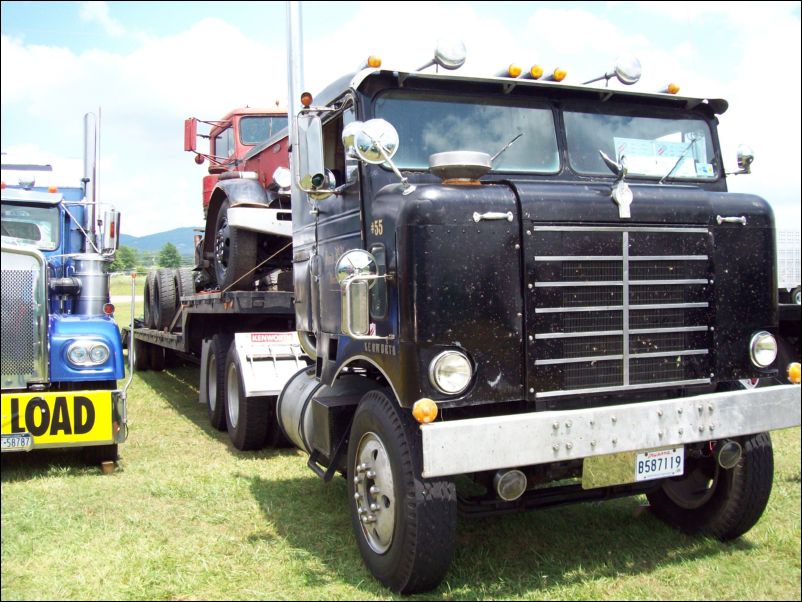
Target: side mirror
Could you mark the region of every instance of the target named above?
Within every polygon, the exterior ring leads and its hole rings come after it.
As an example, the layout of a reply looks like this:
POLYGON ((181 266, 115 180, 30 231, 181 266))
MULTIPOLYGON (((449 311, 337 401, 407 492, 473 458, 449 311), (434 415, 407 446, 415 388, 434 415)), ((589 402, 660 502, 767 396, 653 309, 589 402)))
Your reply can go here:
MULTIPOLYGON (((399 143, 398 133, 390 123, 382 119, 372 119, 363 123, 353 132, 348 132, 352 137, 353 148, 358 157, 363 161, 370 164, 380 164, 390 161, 397 151, 399 143)), ((342 142, 346 142, 344 130, 342 142)))
POLYGON ((454 70, 460 68, 464 63, 466 59, 466 49, 464 43, 460 40, 439 40, 436 47, 434 57, 424 65, 417 70, 420 71, 434 65, 441 67, 448 70, 454 70))
POLYGON ((743 172, 747 174, 751 173, 751 165, 754 160, 754 154, 752 149, 747 145, 741 144, 737 150, 737 162, 738 166, 743 172))
POLYGON ((103 222, 104 226, 102 238, 102 253, 107 254, 115 252, 119 248, 120 230, 121 214, 115 210, 104 212, 103 222))
POLYGON ((196 152, 197 128, 197 118, 189 118, 185 120, 184 127, 184 150, 190 152, 196 152))
POLYGON ((313 200, 324 200, 333 194, 334 183, 324 166, 322 124, 320 117, 314 114, 302 113, 296 117, 297 131, 298 163, 297 172, 301 191, 307 193, 313 200))
POLYGON ((290 195, 290 192, 292 181, 291 173, 289 169, 284 167, 277 167, 272 176, 272 182, 276 187, 280 195, 290 195))

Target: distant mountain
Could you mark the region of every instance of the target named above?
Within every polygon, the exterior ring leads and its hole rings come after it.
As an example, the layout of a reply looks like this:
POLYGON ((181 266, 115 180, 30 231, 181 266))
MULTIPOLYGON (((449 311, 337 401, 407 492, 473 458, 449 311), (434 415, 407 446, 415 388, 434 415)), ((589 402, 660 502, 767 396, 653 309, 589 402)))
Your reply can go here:
POLYGON ((123 234, 120 237, 120 244, 131 247, 141 252, 152 251, 160 251, 167 242, 171 243, 176 246, 180 255, 194 255, 194 239, 195 229, 191 227, 185 227, 139 237, 123 234))

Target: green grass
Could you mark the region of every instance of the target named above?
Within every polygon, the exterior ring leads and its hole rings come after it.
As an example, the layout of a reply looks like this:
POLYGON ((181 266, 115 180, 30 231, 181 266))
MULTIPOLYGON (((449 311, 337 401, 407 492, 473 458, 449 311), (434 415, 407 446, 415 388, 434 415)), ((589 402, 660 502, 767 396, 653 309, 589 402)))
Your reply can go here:
MULTIPOLYGON (((130 298, 131 292, 131 277, 127 275, 115 275, 110 277, 110 294, 113 296, 125 296, 130 298)), ((136 293, 137 299, 142 299, 147 272, 138 272, 135 279, 136 293)))
MULTIPOLYGON (((161 373, 136 374, 129 395, 130 440, 120 447, 121 459, 114 474, 104 476, 98 468, 85 466, 77 449, 2 455, 1 599, 125 599, 396 599, 373 579, 363 565, 351 531, 345 481, 339 477, 326 485, 306 467, 306 457, 293 449, 242 454, 231 447, 226 434, 210 429, 204 407, 197 403, 198 368, 184 367, 161 373)), ((623 599, 632 600, 741 599, 800 599, 800 428, 773 433, 776 466, 774 488, 766 513, 751 531, 735 543, 687 537, 663 525, 642 508, 644 498, 632 498, 483 519, 460 519, 457 535, 458 546, 451 568, 440 588, 419 599, 623 599)))

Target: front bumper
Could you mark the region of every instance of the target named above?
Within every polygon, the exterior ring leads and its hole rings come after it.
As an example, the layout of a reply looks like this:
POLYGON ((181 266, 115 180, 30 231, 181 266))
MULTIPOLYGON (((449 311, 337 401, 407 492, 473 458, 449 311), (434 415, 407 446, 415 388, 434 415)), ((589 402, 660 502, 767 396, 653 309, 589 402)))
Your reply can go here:
POLYGON ((771 387, 700 395, 691 397, 589 409, 543 412, 441 422, 421 426, 423 451, 423 476, 427 478, 565 461, 624 452, 659 448, 757 433, 800 425, 800 385, 784 385, 771 387))

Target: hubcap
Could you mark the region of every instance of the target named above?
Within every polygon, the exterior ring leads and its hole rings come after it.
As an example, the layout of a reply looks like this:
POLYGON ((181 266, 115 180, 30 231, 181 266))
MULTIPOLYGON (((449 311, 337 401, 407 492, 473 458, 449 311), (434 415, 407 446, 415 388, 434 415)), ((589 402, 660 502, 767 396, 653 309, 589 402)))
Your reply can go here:
POLYGON ((387 551, 393 540, 396 510, 392 469, 388 454, 380 438, 372 432, 367 432, 360 440, 354 462, 353 473, 354 477, 354 500, 363 533, 367 542, 376 553, 382 554, 387 551))
POLYGON ((213 411, 215 410, 217 401, 217 377, 216 358, 214 354, 211 354, 208 365, 207 374, 208 398, 209 407, 213 411))
POLYGON ((239 382, 236 364, 232 362, 229 366, 227 376, 227 410, 231 426, 235 428, 238 424, 239 406, 239 382))

